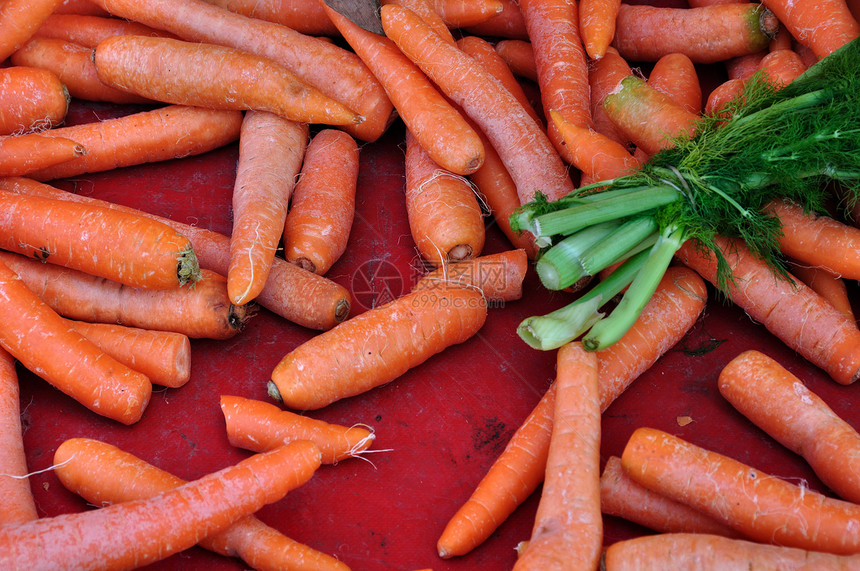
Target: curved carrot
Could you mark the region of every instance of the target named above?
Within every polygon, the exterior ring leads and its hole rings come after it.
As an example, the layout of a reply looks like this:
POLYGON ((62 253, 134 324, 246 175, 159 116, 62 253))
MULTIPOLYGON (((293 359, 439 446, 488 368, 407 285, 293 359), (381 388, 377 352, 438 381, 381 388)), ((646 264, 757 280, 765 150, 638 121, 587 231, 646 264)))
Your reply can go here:
POLYGON ((594 60, 598 60, 604 56, 613 39, 615 34, 616 19, 622 0, 581 0, 579 8, 579 26, 585 50, 589 57, 594 60))
POLYGON ((35 33, 38 28, 63 0, 7 0, 0 7, 0 61, 5 60, 35 33))
POLYGON ((599 480, 601 407, 598 392, 598 358, 596 353, 585 351, 580 342, 570 342, 557 351, 556 395, 553 413, 553 426, 547 460, 545 479, 535 519, 535 524, 527 547, 514 566, 514 570, 597 569, 602 549, 603 528, 600 506, 599 480))
POLYGON ((853 523, 860 513, 860 506, 846 501, 834 499, 768 474, 729 457, 701 447, 659 430, 650 428, 638 428, 630 437, 621 456, 623 469, 635 480, 649 489, 691 506, 730 526, 752 540, 792 547, 838 554, 860 553, 860 532, 853 523))
POLYGON ((297 440, 308 440, 314 442, 321 451, 321 460, 323 464, 333 464, 359 455, 371 446, 375 438, 373 431, 362 425, 342 426, 315 419, 288 411, 266 402, 236 396, 222 395, 220 399, 220 406, 226 422, 227 434, 231 445, 256 452, 264 452, 297 440))
POLYGON ((139 23, 123 19, 94 15, 75 13, 59 13, 54 11, 42 24, 36 31, 33 37, 52 38, 79 45, 90 49, 94 48, 103 40, 116 35, 173 36, 163 31, 152 28, 139 23))
POLYGON ((630 145, 629 137, 623 134, 616 124, 610 119, 603 107, 603 101, 606 96, 616 90, 622 79, 632 74, 630 66, 618 53, 615 49, 610 47, 602 58, 589 64, 590 106, 594 130, 626 147, 630 145))
POLYGON ((0 493, 4 499, 0 514, 0 525, 36 520, 39 516, 29 483, 26 454, 24 447, 19 398, 19 387, 14 358, 6 351, 0 347, 0 493))
POLYGON ((243 305, 256 298, 264 287, 283 232, 289 201, 302 165, 309 138, 309 129, 306 123, 295 122, 267 112, 248 111, 244 118, 240 136, 238 165, 232 196, 233 223, 230 244, 230 260, 227 273, 228 298, 236 305, 243 305))
POLYGON ((327 129, 318 132, 307 147, 300 177, 295 187, 283 230, 284 258, 288 261, 323 276, 345 251, 353 223, 355 208, 355 196, 359 167, 359 148, 352 137, 340 130, 327 129))
POLYGON ((336 36, 338 31, 335 25, 328 19, 321 3, 313 0, 302 1, 286 0, 205 0, 209 3, 219 7, 248 17, 255 18, 283 25, 302 33, 313 36, 336 36))
POLYGON ((405 165, 406 183, 405 196, 409 227, 417 248, 423 259, 436 267, 449 263, 469 259, 479 255, 484 245, 485 237, 485 228, 480 206, 468 181, 442 168, 433 161, 411 132, 407 130, 405 165))
POLYGON ((479 126, 495 148, 516 184, 522 203, 526 202, 541 192, 552 201, 573 191, 573 184, 563 163, 548 138, 511 94, 477 62, 457 48, 440 39, 413 13, 399 6, 388 5, 382 7, 381 16, 386 33, 410 59, 414 62, 479 126))
POLYGON ((810 47, 817 58, 822 58, 846 43, 860 36, 860 25, 850 11, 844 0, 810 1, 765 0, 761 3, 774 13, 779 20, 799 42, 810 47))
POLYGON ((464 287, 477 288, 488 302, 502 302, 518 300, 522 297, 522 284, 529 266, 526 250, 516 249, 493 254, 484 255, 452 264, 446 264, 427 273, 412 287, 413 291, 431 289, 444 284, 451 284, 464 287))
POLYGON ((819 267, 806 265, 793 260, 788 260, 788 266, 791 274, 798 278, 817 293, 828 301, 851 321, 856 321, 851 302, 847 290, 845 280, 829 271, 819 267))
POLYGON ((531 43, 528 39, 505 39, 496 43, 495 48, 497 52, 505 61, 516 76, 538 82, 538 75, 533 47, 531 43))
POLYGON ((701 85, 695 65, 689 57, 680 53, 673 53, 661 57, 654 65, 648 77, 648 84, 671 98, 677 103, 692 113, 698 114, 702 112, 703 105, 701 85))
POLYGON ((748 350, 738 355, 721 370, 718 380, 719 393, 747 418, 791 451, 803 457, 825 485, 844 499, 856 503, 860 500, 860 473, 857 466, 860 447, 860 435, 850 424, 840 417, 817 395, 810 390, 802 381, 769 356, 754 350, 748 350))
MULTIPOLYGON (((256 455, 233 465, 152 497, 115 504, 99 509, 39 519, 33 522, 0 528, 0 563, 4 568, 71 567, 78 569, 129 568, 149 564, 191 547, 204 538, 225 529, 238 520, 255 512, 265 505, 282 499, 288 492, 305 483, 319 466, 319 451, 312 443, 298 442, 269 453, 256 455), (106 539, 115 545, 109 550, 102 549, 106 539)), ((72 440, 70 454, 63 461, 74 462, 72 440)), ((102 474, 110 479, 110 472, 102 474)))
POLYGON ((429 290, 412 292, 384 305, 376 307, 352 318, 296 347, 277 364, 271 376, 279 397, 287 407, 302 410, 319 409, 340 399, 353 396, 390 382, 450 346, 464 342, 475 334, 485 322, 487 313, 486 303, 480 293, 470 288, 443 286, 429 290))
POLYGON ((500 0, 430 0, 430 3, 450 28, 457 28, 478 25, 501 13, 504 7, 500 0))
POLYGON ((641 162, 625 147, 616 141, 588 127, 584 127, 568 122, 562 114, 553 109, 549 109, 549 116, 562 138, 562 143, 567 149, 573 163, 582 171, 583 175, 595 181, 612 179, 635 171, 641 166, 641 162))
POLYGON ((524 22, 517 0, 501 0, 502 11, 482 22, 463 27, 465 32, 469 34, 484 37, 491 37, 522 40, 527 40, 528 37, 524 22))
POLYGON ((49 129, 58 126, 65 120, 70 100, 70 95, 55 73, 43 69, 15 65, 0 69, 0 135, 18 134, 49 129))
POLYGON ((0 176, 25 176, 30 173, 45 168, 70 160, 85 153, 84 147, 75 141, 59 137, 44 137, 37 133, 27 133, 25 134, 0 137, 0 176))
POLYGON ((691 8, 622 4, 618 12, 614 45, 627 61, 655 61, 668 53, 683 53, 696 63, 713 63, 766 49, 772 36, 777 32, 779 23, 776 17, 757 3, 742 2, 691 8))
POLYGON ((782 49, 780 50, 772 51, 763 57, 760 63, 760 69, 764 71, 777 86, 784 86, 791 82, 805 71, 807 67, 797 53, 790 49, 782 49))

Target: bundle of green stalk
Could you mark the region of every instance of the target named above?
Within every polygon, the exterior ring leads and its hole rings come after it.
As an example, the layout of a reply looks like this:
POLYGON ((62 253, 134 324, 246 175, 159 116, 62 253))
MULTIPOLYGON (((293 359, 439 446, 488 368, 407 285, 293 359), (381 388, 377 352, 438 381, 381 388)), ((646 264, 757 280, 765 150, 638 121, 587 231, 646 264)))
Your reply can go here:
POLYGON ((680 247, 689 239, 714 252, 717 260, 717 287, 724 292, 733 279, 727 262, 714 240, 722 236, 739 238, 782 279, 790 279, 778 243, 782 227, 778 218, 763 207, 771 201, 782 198, 792 200, 811 212, 824 212, 837 184, 844 196, 842 205, 847 211, 860 196, 860 43, 856 39, 819 61, 785 87, 777 87, 760 73, 750 78, 743 93, 715 115, 703 116, 696 126, 696 136, 675 139, 673 147, 657 153, 635 173, 587 185, 561 200, 549 202, 539 197, 512 215, 512 227, 532 233, 541 249, 535 264, 543 284, 550 290, 562 290, 623 261, 620 266, 567 306, 544 316, 529 317, 519 325, 518 334, 530 346, 548 351, 579 337, 587 350, 601 350, 615 343, 633 325, 680 247), (617 305, 605 313, 600 310, 623 291, 617 305))

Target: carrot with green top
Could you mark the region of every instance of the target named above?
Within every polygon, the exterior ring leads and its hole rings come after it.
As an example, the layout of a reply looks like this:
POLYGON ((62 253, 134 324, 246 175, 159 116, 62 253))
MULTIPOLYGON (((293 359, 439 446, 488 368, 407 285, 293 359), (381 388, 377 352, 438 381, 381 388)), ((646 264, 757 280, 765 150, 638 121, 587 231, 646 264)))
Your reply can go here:
POLYGON ((5 60, 30 38, 50 14, 55 10, 62 0, 7 0, 0 7, 0 61, 5 60))
POLYGON ((860 26, 844 0, 811 1, 807 0, 796 1, 774 0, 766 0, 761 3, 769 9, 799 42, 809 47, 818 58, 822 58, 860 35, 860 26))
POLYGON ((522 298, 523 282, 529 266, 527 252, 522 249, 513 249, 494 254, 488 254, 451 264, 446 264, 427 273, 413 286, 412 290, 429 289, 447 284, 477 288, 489 302, 499 302, 514 301, 522 298))
POLYGON ((69 139, 57 137, 44 137, 37 133, 27 133, 20 135, 11 135, 0 138, 0 176, 25 176, 29 173, 67 161, 71 160, 86 153, 84 147, 75 141, 69 139))
POLYGON ((56 75, 50 71, 38 68, 14 65, 0 69, 0 135, 19 134, 44 130, 59 126, 65 120, 70 100, 70 96, 66 88, 56 75))
POLYGON ((36 31, 33 37, 51 38, 93 49, 103 40, 116 35, 172 36, 166 32, 135 22, 123 19, 96 15, 54 12, 50 15, 36 31))
POLYGON ((789 272, 800 280, 829 302, 851 321, 856 321, 851 302, 849 297, 845 280, 829 271, 817 266, 810 266, 790 259, 787 261, 789 272))
POLYGON ((0 525, 30 521, 39 518, 28 477, 27 460, 24 446, 19 397, 19 386, 15 360, 8 352, 0 348, 0 493, 4 499, 3 505, 0 509, 0 525))

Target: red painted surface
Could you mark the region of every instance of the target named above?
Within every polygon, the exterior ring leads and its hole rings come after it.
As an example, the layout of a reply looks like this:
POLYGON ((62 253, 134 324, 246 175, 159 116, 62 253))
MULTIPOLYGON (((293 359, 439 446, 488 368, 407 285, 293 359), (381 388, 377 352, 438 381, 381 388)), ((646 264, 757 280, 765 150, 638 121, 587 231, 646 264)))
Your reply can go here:
MULTIPOLYGON (((555 353, 532 350, 519 340, 514 329, 524 317, 562 307, 570 294, 546 292, 531 271, 523 299, 491 310, 485 326, 474 338, 435 357, 389 384, 309 414, 339 424, 365 423, 378 434, 372 455, 321 468, 307 484, 258 513, 261 519, 295 539, 337 557, 356 570, 504 570, 514 565, 516 543, 529 537, 539 494, 534 495, 484 544, 465 557, 442 561, 436 554, 435 543, 449 517, 463 503, 553 378, 555 353)), ((142 420, 130 428, 96 416, 27 371, 20 370, 21 400, 30 471, 47 470, 56 447, 67 438, 83 436, 105 440, 185 479, 192 479, 234 463, 250 453, 229 446, 218 402, 222 393, 267 400, 266 382, 273 367, 290 350, 315 334, 262 309, 232 341, 193 340, 192 380, 180 389, 157 390, 142 420)), ((840 387, 735 308, 713 298, 701 319, 683 341, 640 378, 605 412, 602 430, 602 455, 619 455, 629 434, 639 426, 655 426, 770 472, 824 490, 806 465, 740 416, 717 393, 716 380, 722 367, 744 349, 754 348, 771 355, 799 376, 840 414, 860 427, 860 409, 852 407, 859 387, 840 387), (682 427, 677 419, 688 415, 693 421, 682 427), (696 352, 716 341, 713 351, 696 352)), ((396 125, 379 142, 362 147, 356 218, 348 250, 327 276, 351 289, 356 314, 372 302, 405 292, 416 278, 417 256, 406 221, 403 199, 402 131, 396 125)), ((238 149, 234 145, 200 156, 55 182, 59 186, 230 234, 231 221, 230 199, 238 149)), ((50 470, 30 478, 41 516, 92 509, 65 489, 50 470)), ((245 569, 244 563, 194 548, 150 567, 154 569, 245 569)), ((615 518, 605 518, 606 544, 649 531, 615 518)), ((118 112, 113 106, 74 106, 69 122, 88 121, 118 112)), ((487 254, 509 248, 502 234, 488 222, 487 254)))

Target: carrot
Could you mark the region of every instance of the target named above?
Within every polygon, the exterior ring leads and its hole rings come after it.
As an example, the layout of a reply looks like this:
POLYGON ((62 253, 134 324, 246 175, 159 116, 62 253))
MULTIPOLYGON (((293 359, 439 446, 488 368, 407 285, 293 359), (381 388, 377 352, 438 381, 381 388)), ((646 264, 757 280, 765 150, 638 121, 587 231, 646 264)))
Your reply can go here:
POLYGON ((599 480, 600 476, 600 423, 601 413, 598 392, 598 358, 595 352, 587 352, 578 341, 561 346, 557 354, 556 393, 553 414, 553 427, 548 454, 545 479, 532 533, 527 547, 517 560, 514 570, 539 569, 597 569, 602 549, 603 527, 600 506, 599 480))
POLYGON ((623 468, 632 478, 651 490, 691 506, 725 523, 753 541, 839 554, 860 553, 860 533, 852 523, 858 516, 860 509, 856 504, 832 498, 765 473, 729 457, 701 447, 659 430, 650 428, 638 428, 630 437, 621 456, 623 468))
MULTIPOLYGON (((57 476, 65 487, 94 505, 102 507, 149 498, 188 483, 134 455, 108 443, 88 438, 73 438, 64 441, 56 450, 54 456, 57 476)), ((239 557, 255 569, 345 569, 344 565, 333 558, 292 540, 265 524, 255 516, 250 515, 240 519, 222 531, 199 540, 200 546, 228 557, 239 557)), ((307 442, 294 445, 292 453, 296 455, 301 466, 294 469, 294 484, 308 477, 305 473, 318 463, 313 450, 307 442)))
POLYGON ((484 151, 482 141, 458 110, 446 100, 418 67, 402 54, 390 40, 362 29, 337 12, 324 5, 327 14, 350 45, 379 80, 405 125, 416 136, 435 162, 454 173, 464 175, 474 172, 483 163, 484 151))
POLYGON ((149 111, 143 111, 117 118, 52 129, 44 132, 45 136, 59 136, 74 140, 83 145, 88 152, 80 158, 29 174, 31 178, 43 181, 76 176, 87 173, 100 172, 123 167, 201 154, 233 142, 238 138, 242 117, 241 111, 214 110, 188 106, 170 105, 149 111))
POLYGON ((442 168, 432 160, 410 131, 407 130, 405 163, 406 183, 405 196, 409 227, 417 248, 423 259, 435 267, 449 263, 469 259, 479 255, 484 245, 485 237, 485 228, 480 206, 468 181, 442 168))
POLYGON ((842 277, 835 275, 831 272, 822 268, 803 264, 793 260, 788 260, 788 266, 791 274, 798 278, 817 293, 828 301, 851 321, 856 321, 845 281, 842 277))
MULTIPOLYGON (((283 318, 308 328, 322 330, 329 329, 349 316, 351 305, 351 299, 348 291, 336 282, 302 269, 276 256, 271 267, 267 282, 255 301, 283 318)), ((141 211, 65 191, 25 178, 0 178, 0 190, 44 196, 70 201, 91 203, 152 217, 170 226, 191 240, 201 266, 223 276, 228 272, 230 254, 230 238, 210 230, 145 213, 141 211)), ((249 310, 232 305, 226 295, 226 289, 214 283, 207 286, 207 293, 201 292, 201 298, 210 295, 219 316, 211 325, 215 327, 201 336, 222 335, 233 336, 250 314, 249 310)))
POLYGON ((287 407, 302 410, 319 409, 340 399, 356 395, 392 381, 450 346, 464 342, 475 334, 485 322, 487 313, 486 303, 480 293, 470 288, 447 286, 409 293, 386 304, 366 311, 303 343, 283 357, 273 370, 271 380, 279 397, 287 407))
POLYGON ((133 286, 158 289, 172 288, 196 281, 199 277, 199 267, 189 240, 166 225, 148 218, 93 205, 71 203, 55 199, 0 192, 0 246, 40 260, 75 269, 133 286), (134 250, 119 247, 124 244, 135 244, 134 250))
POLYGON ((56 75, 48 70, 14 65, 0 69, 0 124, 0 135, 19 134, 36 131, 42 131, 59 125, 65 120, 70 100, 69 93, 56 75))
POLYGON ((190 381, 191 349, 189 338, 184 334, 168 331, 149 330, 108 323, 92 323, 74 320, 67 320, 67 325, 82 335, 106 353, 121 363, 147 376, 153 384, 177 389, 190 381))
POLYGON ((641 162, 629 152, 625 146, 591 128, 578 125, 569 122, 556 110, 550 108, 549 113, 553 123, 561 135, 563 146, 569 150, 568 154, 575 165, 582 171, 583 175, 595 181, 606 180, 634 172, 641 166, 641 162))
POLYGON ((9 266, 0 262, 0 300, 4 314, 4 319, 0 334, 0 345, 31 371, 94 412, 127 425, 138 422, 150 400, 152 385, 146 376, 123 365, 107 355, 77 332, 70 330, 61 317, 30 290, 9 266))
POLYGON ((381 0, 380 5, 392 4, 397 5, 410 10, 418 16, 444 40, 449 44, 454 45, 456 41, 448 25, 443 18, 435 0, 381 0))
POLYGON ((290 197, 301 168, 309 135, 308 126, 264 111, 247 111, 241 129, 238 165, 232 196, 233 223, 230 244, 230 259, 227 275, 228 298, 236 305, 243 305, 256 298, 264 287, 283 232, 290 197))
POLYGON ((70 160, 85 153, 83 146, 76 142, 69 139, 58 137, 44 137, 37 133, 25 134, 0 137, 0 176, 24 176, 32 172, 70 160))
POLYGON ((671 98, 677 103, 692 113, 698 114, 702 112, 703 105, 701 85, 695 65, 689 57, 680 53, 672 53, 661 57, 654 65, 648 77, 648 84, 671 98))
POLYGON ((0 525, 34 520, 39 518, 27 475, 27 462, 23 439, 23 434, 20 411, 18 378, 15 367, 15 359, 6 351, 0 348, 0 493, 4 499, 0 517, 0 525))
POLYGON ((526 28, 517 0, 501 0, 502 11, 482 22, 473 24, 469 26, 463 26, 463 31, 469 34, 484 37, 491 37, 524 40, 528 39, 526 28))
POLYGON ((739 77, 735 77, 727 80, 713 89, 709 95, 703 110, 703 113, 710 115, 724 114, 723 110, 727 103, 740 97, 743 93, 745 85, 745 80, 739 77))
POLYGON ((461 28, 480 24, 501 13, 504 8, 503 3, 499 0, 430 0, 431 4, 450 28, 461 28))
POLYGON ((0 252, 0 260, 15 271, 29 288, 57 313, 69 319, 98 323, 121 324, 131 327, 181 333, 193 338, 229 339, 236 335, 253 313, 252 308, 231 305, 227 297, 226 279, 208 270, 201 270, 202 277, 191 287, 158 290, 130 287, 82 272, 50 264, 46 264, 12 253, 0 252))
POLYGON ((94 4, 89 0, 63 0, 57 7, 54 12, 54 14, 78 14, 83 15, 108 16, 107 12, 94 4))
MULTIPOLYGON (((492 464, 469 498, 450 519, 437 543, 437 552, 444 558, 466 554, 487 539, 495 530, 537 487, 543 480, 552 427, 552 416, 556 387, 552 384, 530 414, 516 431, 502 453, 492 464)), ((608 348, 598 352, 600 405, 602 412, 637 378, 682 338, 695 322, 705 307, 707 291, 703 280, 686 268, 675 266, 668 269, 658 288, 633 326, 620 340, 608 348)))
POLYGON ((49 16, 36 31, 33 37, 48 38, 56 39, 93 49, 103 40, 116 35, 173 36, 163 31, 152 28, 139 23, 123 19, 110 17, 77 13, 59 13, 55 12, 49 16))
MULTIPOLYGON (((55 568, 95 569, 128 569, 152 563, 193 546, 206 537, 223 530, 267 504, 277 501, 309 479, 319 465, 319 450, 311 443, 301 441, 266 454, 255 455, 234 465, 148 498, 129 501, 94 510, 57 516, 0 528, 0 561, 5 568, 32 568, 36 566, 55 568), (115 545, 109 549, 104 548, 105 540, 115 545)), ((54 458, 74 463, 76 439, 63 449, 67 455, 54 458)), ((109 472, 100 475, 111 481, 109 472)), ((97 481, 92 484, 99 488, 102 484, 97 481)))
POLYGON ((519 300, 522 296, 522 286, 528 267, 528 259, 526 251, 522 249, 515 249, 493 254, 487 254, 453 264, 448 264, 427 273, 413 286, 412 290, 429 289, 449 284, 465 287, 477 288, 488 302, 503 302, 519 300))
POLYGON ((727 571, 755 569, 828 569, 835 571, 854 569, 860 562, 859 556, 843 556, 761 543, 706 534, 694 534, 674 533, 639 537, 617 542, 607 547, 605 555, 605 570, 668 571, 698 569, 719 569, 727 571))
POLYGON ((617 88, 621 80, 632 73, 630 66, 618 53, 615 49, 610 47, 601 59, 589 63, 590 107, 594 130, 626 147, 630 146, 630 140, 609 117, 603 107, 603 99, 617 88))
MULTIPOLYGON (((739 240, 718 238, 717 244, 728 263, 735 282, 727 286, 726 294, 753 319, 764 325, 769 331, 806 359, 829 374, 839 384, 849 384, 860 378, 860 332, 854 322, 847 319, 827 301, 802 283, 793 283, 776 275, 739 240)), ((716 284, 716 254, 698 247, 695 243, 687 241, 678 252, 679 259, 696 271, 712 284, 716 284)))
POLYGON ((814 393, 798 378, 769 356, 754 350, 747 350, 738 355, 721 370, 718 381, 719 393, 742 414, 784 446, 804 458, 823 483, 845 500, 857 503, 860 498, 860 477, 856 465, 856 451, 860 449, 860 434, 847 422, 838 416, 819 396, 814 393))
POLYGON ((297 414, 280 408, 270 403, 236 396, 222 395, 220 401, 221 410, 225 417, 227 434, 231 445, 256 452, 265 452, 296 440, 308 440, 313 442, 320 448, 322 464, 334 464, 359 455, 371 446, 375 438, 374 432, 363 425, 343 426, 297 414))
POLYGON ((36 36, 32 38, 10 57, 10 61, 15 65, 35 67, 47 70, 55 74, 73 98, 91 101, 103 101, 121 104, 134 104, 155 103, 150 99, 106 85, 99 79, 95 65, 91 58, 93 49, 60 39, 36 36))
POLYGON ((324 275, 345 251, 353 222, 355 207, 355 196, 359 167, 359 148, 352 137, 340 130, 327 129, 318 132, 308 146, 298 182, 294 190, 292 200, 283 230, 285 259, 319 275, 324 275))
POLYGON ((114 36, 101 41, 93 52, 93 59, 99 79, 107 85, 154 100, 177 104, 227 110, 252 110, 267 111, 293 121, 339 125, 357 124, 364 119, 353 111, 303 82, 286 68, 266 58, 225 46, 146 36, 114 36), (165 68, 170 70, 169 75, 162 72, 165 68), (248 76, 249 70, 253 70, 253 77, 248 76))
POLYGON ((611 456, 606 462, 600 481, 601 510, 604 514, 623 518, 661 533, 706 533, 726 537, 739 538, 740 534, 731 528, 687 505, 667 498, 648 489, 629 477, 622 468, 620 456, 611 456))
POLYGON ((167 31, 187 41, 222 45, 267 58, 285 67, 304 82, 316 88, 330 98, 341 103, 365 119, 360 124, 343 126, 351 134, 364 141, 374 141, 386 130, 394 118, 392 105, 379 82, 355 54, 330 42, 300 33, 285 26, 237 14, 199 0, 150 0, 145 5, 133 0, 94 0, 97 4, 116 16, 136 21, 155 28, 167 31))
POLYGON ((760 63, 760 67, 778 87, 786 85, 792 81, 808 68, 803 62, 798 54, 790 49, 781 49, 783 50, 772 51, 763 57, 760 63))
POLYGON ((768 51, 771 52, 787 49, 792 49, 792 45, 795 40, 784 24, 780 23, 779 28, 775 36, 770 42, 768 47, 768 51))
POLYGON ((530 41, 526 39, 512 39, 510 40, 502 40, 496 43, 495 48, 497 52, 506 62, 511 70, 516 76, 536 82, 538 81, 538 75, 535 58, 534 49, 530 41))
POLYGON ((818 58, 822 58, 846 43, 860 36, 860 25, 851 13, 845 0, 811 1, 802 1, 766 0, 761 3, 769 9, 799 42, 809 47, 818 58))
POLYGON ((63 0, 6 0, 0 7, 0 61, 5 60, 35 33, 38 28, 63 0))
POLYGON ((728 77, 728 79, 739 79, 743 80, 747 79, 759 69, 763 57, 768 53, 766 49, 754 53, 740 56, 729 59, 725 61, 725 65, 728 77))
POLYGON ((563 163, 545 134, 510 93, 477 62, 457 48, 442 41, 413 13, 399 6, 389 5, 381 8, 383 26, 387 34, 409 58, 433 80, 445 94, 461 107, 489 139, 516 183, 521 202, 525 203, 541 192, 552 201, 573 191, 572 182, 563 163))
POLYGON ((655 61, 668 53, 683 53, 696 63, 713 63, 766 49, 780 22, 767 10, 755 3, 743 2, 695 8, 678 8, 658 6, 622 4, 618 12, 614 45, 627 61, 655 61))
POLYGON ((615 33, 616 18, 621 4, 621 0, 582 0, 579 7, 579 25, 585 50, 591 59, 598 60, 604 56, 614 37, 615 33))
POLYGON ((315 36, 336 36, 338 32, 336 27, 327 17, 321 3, 313 0, 300 1, 290 0, 205 0, 209 3, 219 7, 251 18, 255 18, 283 25, 304 34, 315 36))

